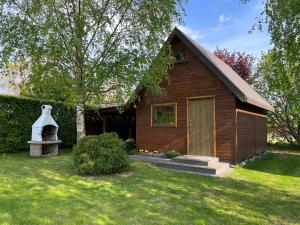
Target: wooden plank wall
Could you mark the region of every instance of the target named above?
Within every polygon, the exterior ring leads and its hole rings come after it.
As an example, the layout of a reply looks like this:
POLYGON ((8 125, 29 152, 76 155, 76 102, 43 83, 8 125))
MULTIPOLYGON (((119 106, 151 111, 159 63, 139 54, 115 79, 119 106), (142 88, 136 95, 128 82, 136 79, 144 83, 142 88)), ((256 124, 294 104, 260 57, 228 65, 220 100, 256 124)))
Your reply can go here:
POLYGON ((267 120, 266 116, 262 115, 257 115, 253 113, 237 111, 237 162, 240 162, 248 158, 253 156, 266 150, 267 130, 267 120))
POLYGON ((255 116, 255 122, 256 140, 256 154, 258 154, 263 152, 266 150, 267 140, 267 117, 255 116))
MULTIPOLYGON (((216 156, 222 160, 234 162, 235 158, 235 101, 235 97, 204 63, 203 63, 188 49, 186 49, 187 61, 185 62, 176 64, 169 74, 169 81, 165 81, 162 85, 166 92, 166 95, 161 97, 154 96, 150 93, 140 92, 141 99, 137 106, 136 115, 136 139, 138 147, 145 149, 162 151, 175 150, 179 151, 183 154, 187 154, 187 98, 197 96, 214 96, 215 100, 216 146, 216 156), (156 104, 159 103, 177 103, 177 117, 178 119, 176 128, 172 127, 151 127, 151 104, 156 104)), ((177 50, 185 48, 184 44, 179 39, 175 39, 172 43, 173 49, 177 50)))

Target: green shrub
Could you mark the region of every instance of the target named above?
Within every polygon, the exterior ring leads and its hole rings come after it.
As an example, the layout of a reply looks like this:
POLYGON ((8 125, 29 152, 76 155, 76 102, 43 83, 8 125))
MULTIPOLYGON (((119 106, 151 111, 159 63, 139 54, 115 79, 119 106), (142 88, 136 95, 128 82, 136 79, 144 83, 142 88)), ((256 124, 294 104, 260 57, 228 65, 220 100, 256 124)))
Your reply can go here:
POLYGON ((87 136, 81 139, 78 143, 74 148, 73 153, 73 158, 75 167, 78 173, 84 175, 90 175, 109 174, 121 172, 125 170, 129 167, 129 161, 128 157, 124 148, 124 141, 119 138, 117 134, 113 132, 114 133, 105 133, 98 136, 87 136))
POLYGON ((63 103, 58 103, 53 101, 30 99, 32 98, 17 97, 0 95, 0 152, 15 152, 29 149, 29 145, 27 143, 31 138, 31 131, 32 125, 38 118, 41 114, 41 106, 44 104, 49 104, 53 106, 52 115, 59 126, 58 132, 58 136, 62 141, 62 146, 67 147, 72 146, 76 141, 76 110, 74 106, 63 103))
POLYGON ((172 150, 165 153, 165 155, 169 158, 173 158, 181 155, 181 153, 180 153, 175 150, 172 150))

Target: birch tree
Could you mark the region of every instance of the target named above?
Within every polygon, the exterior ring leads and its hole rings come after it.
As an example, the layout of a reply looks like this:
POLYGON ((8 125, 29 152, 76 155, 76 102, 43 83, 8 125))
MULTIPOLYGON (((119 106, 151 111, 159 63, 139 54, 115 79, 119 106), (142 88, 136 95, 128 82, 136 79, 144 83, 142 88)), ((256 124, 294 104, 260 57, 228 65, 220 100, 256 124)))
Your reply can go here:
MULTIPOLYGON (((252 32, 256 29, 262 30, 266 26, 270 35, 272 47, 268 52, 263 55, 257 67, 257 80, 254 84, 255 88, 269 100, 275 106, 275 112, 270 114, 268 123, 271 131, 278 137, 283 138, 292 145, 300 146, 300 57, 300 7, 299 0, 267 0, 262 3, 264 3, 264 8, 253 27, 252 32)), ((242 2, 247 2, 250 0, 242 0, 242 2)))
MULTIPOLYGON (((84 108, 87 102, 91 101, 100 105, 107 94, 114 95, 114 103, 122 103, 125 97, 131 95, 134 88, 138 85, 146 88, 157 94, 162 94, 159 84, 165 78, 173 62, 173 58, 169 46, 163 42, 171 30, 173 25, 182 23, 182 17, 184 13, 182 0, 49 0, 0 0, 0 58, 3 66, 8 62, 15 62, 29 59, 31 74, 29 80, 46 80, 50 77, 57 77, 61 81, 61 85, 67 85, 75 94, 74 100, 77 106, 77 135, 78 139, 85 135, 84 118, 84 108)), ((32 85, 38 85, 37 81, 32 85)))

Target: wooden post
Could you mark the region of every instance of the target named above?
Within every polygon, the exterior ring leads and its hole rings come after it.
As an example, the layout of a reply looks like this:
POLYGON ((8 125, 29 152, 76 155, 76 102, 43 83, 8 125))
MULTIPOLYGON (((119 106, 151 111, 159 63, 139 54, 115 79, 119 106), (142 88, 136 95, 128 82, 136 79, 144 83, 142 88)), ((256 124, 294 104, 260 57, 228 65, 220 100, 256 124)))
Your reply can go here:
POLYGON ((103 118, 103 133, 107 132, 106 131, 106 118, 103 118))

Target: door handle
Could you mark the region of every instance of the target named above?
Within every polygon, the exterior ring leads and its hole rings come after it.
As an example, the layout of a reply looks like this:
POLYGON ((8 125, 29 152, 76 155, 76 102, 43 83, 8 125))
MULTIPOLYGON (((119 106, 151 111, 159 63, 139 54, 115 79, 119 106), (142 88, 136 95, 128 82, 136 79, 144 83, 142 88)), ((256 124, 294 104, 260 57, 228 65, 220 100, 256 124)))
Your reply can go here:
POLYGON ((192 120, 189 120, 189 132, 191 132, 192 126, 192 120))

